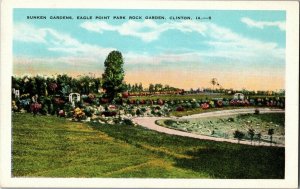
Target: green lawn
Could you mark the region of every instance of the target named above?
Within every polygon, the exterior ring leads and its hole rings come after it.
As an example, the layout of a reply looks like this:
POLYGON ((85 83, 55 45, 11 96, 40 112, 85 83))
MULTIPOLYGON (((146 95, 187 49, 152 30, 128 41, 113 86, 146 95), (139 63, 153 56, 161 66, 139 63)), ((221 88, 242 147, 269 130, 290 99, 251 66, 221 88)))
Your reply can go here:
POLYGON ((225 110, 242 109, 248 108, 250 109, 257 108, 254 106, 224 106, 226 107, 212 108, 207 109, 197 108, 193 108, 187 109, 184 111, 172 111, 170 112, 170 116, 174 116, 179 117, 186 116, 190 115, 203 113, 207 112, 211 112, 225 110))
POLYGON ((284 178, 284 148, 266 147, 256 147, 236 144, 207 141, 167 135, 148 130, 138 126, 116 125, 105 125, 70 122, 64 119, 50 116, 38 116, 34 117, 30 114, 17 114, 13 113, 12 168, 12 175, 16 177, 118 177, 127 178, 131 177, 142 178, 262 178, 284 178))

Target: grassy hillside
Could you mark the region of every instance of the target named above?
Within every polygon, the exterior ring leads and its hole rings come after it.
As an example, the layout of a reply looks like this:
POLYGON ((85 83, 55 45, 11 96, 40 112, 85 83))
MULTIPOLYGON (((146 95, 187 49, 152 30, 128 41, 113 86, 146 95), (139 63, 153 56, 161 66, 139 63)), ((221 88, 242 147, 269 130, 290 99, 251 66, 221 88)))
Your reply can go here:
POLYGON ((71 122, 64 119, 50 116, 38 116, 34 117, 30 114, 13 114, 12 175, 16 177, 110 177, 165 178, 284 178, 284 148, 262 147, 256 147, 199 140, 162 134, 139 127, 123 125, 103 125, 96 123, 92 124, 71 122))

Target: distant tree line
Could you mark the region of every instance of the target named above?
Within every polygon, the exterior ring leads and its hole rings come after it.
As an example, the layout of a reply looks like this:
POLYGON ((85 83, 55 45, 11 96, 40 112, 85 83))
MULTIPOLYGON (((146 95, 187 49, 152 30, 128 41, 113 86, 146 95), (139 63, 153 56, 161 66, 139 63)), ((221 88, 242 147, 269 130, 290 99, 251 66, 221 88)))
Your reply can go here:
POLYGON ((130 84, 125 84, 125 87, 126 91, 131 92, 146 92, 144 91, 151 92, 159 92, 172 91, 179 90, 179 88, 168 86, 170 85, 165 85, 158 83, 159 84, 154 84, 150 83, 148 87, 144 87, 141 83, 137 84, 139 83, 132 84, 128 83, 130 84))
POLYGON ((39 75, 30 77, 31 76, 16 77, 12 76, 12 88, 19 90, 21 94, 28 94, 33 95, 37 94, 40 96, 57 95, 61 95, 65 96, 72 92, 76 92, 81 94, 98 93, 99 89, 101 89, 102 81, 101 77, 81 76, 77 78, 73 78, 65 74, 55 76, 53 77, 44 77, 39 75))

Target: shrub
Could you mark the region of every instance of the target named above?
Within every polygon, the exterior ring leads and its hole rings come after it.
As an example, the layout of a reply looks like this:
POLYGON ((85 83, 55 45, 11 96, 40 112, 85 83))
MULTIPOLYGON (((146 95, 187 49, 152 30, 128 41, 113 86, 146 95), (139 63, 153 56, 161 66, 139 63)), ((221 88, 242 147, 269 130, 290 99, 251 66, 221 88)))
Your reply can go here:
POLYGON ((157 102, 158 105, 163 105, 164 103, 164 101, 160 99, 158 99, 157 102))
POLYGON ((142 114, 141 110, 139 109, 136 110, 136 115, 139 116, 142 114))
POLYGON ((245 135, 244 133, 238 130, 235 130, 234 134, 233 132, 234 138, 237 138, 238 140, 238 144, 240 141, 245 135))
POLYGON ((47 104, 44 104, 43 107, 40 112, 41 114, 46 115, 48 114, 48 109, 49 109, 47 104))
POLYGON ((250 105, 254 106, 255 104, 255 100, 254 99, 250 99, 250 105))
POLYGON ((165 119, 164 124, 170 126, 176 123, 176 121, 172 120, 166 120, 165 119))
POLYGON ((124 119, 123 122, 125 125, 130 125, 131 126, 135 124, 131 121, 133 120, 128 119, 124 119))
POLYGON ((64 105, 64 110, 66 110, 66 112, 72 111, 73 109, 71 102, 69 102, 64 105))
POLYGON ((138 98, 135 103, 137 105, 141 104, 140 103, 140 100, 138 98))
POLYGON ((31 100, 29 98, 27 99, 23 99, 19 101, 21 109, 22 108, 24 108, 24 109, 29 111, 30 109, 30 104, 31 100))
POLYGON ((12 101, 12 110, 14 111, 18 111, 18 108, 15 101, 12 101))
POLYGON ((234 122, 234 118, 230 117, 226 120, 228 120, 228 122, 234 122))
POLYGON ((214 101, 210 101, 209 103, 210 107, 214 108, 215 106, 215 105, 214 101))
POLYGON ((84 106, 82 102, 80 101, 76 102, 75 101, 75 106, 81 108, 85 107, 84 106))
POLYGON ((270 144, 272 144, 272 141, 273 137, 272 137, 274 133, 274 129, 273 128, 269 128, 271 129, 268 129, 268 134, 270 137, 270 144))
POLYGON ((103 111, 101 115, 104 115, 106 117, 110 117, 118 115, 117 114, 117 112, 113 111, 104 111, 104 113, 103 111))
POLYGON ((143 107, 140 109, 143 113, 147 111, 148 110, 144 107, 143 107))
POLYGON ((222 107, 223 105, 223 101, 222 100, 218 100, 217 103, 218 107, 222 107))
POLYGON ((100 101, 101 104, 107 104, 109 101, 109 99, 107 98, 101 98, 100 101))
POLYGON ((85 115, 89 117, 91 117, 93 112, 91 109, 92 108, 86 107, 84 110, 85 115))
POLYGON ((191 108, 192 106, 193 105, 189 102, 187 102, 184 106, 187 108, 191 108))
POLYGON ((196 102, 192 104, 192 108, 199 108, 200 106, 200 104, 196 102))
POLYGON ((159 110, 162 108, 159 106, 155 106, 155 108, 153 109, 159 110))
POLYGON ((184 108, 182 106, 178 106, 176 109, 176 111, 184 111, 184 108))
POLYGON ((255 133, 255 130, 251 128, 249 130, 248 128, 248 133, 250 137, 251 143, 252 143, 255 133))
POLYGON ((229 102, 230 101, 227 100, 223 101, 223 106, 229 106, 229 102))
POLYGON ((162 116, 163 115, 162 112, 159 111, 155 114, 158 116, 162 116))

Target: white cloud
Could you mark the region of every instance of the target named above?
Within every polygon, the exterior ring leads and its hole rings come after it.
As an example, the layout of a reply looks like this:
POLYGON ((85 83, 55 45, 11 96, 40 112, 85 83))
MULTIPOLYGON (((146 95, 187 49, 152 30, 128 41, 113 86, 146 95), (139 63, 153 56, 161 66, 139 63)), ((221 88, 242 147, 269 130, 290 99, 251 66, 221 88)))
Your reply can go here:
MULTIPOLYGON (((166 22, 159 24, 151 20, 145 20, 141 22, 133 21, 130 20, 120 25, 110 25, 104 21, 96 22, 88 21, 81 24, 81 27, 93 32, 102 33, 105 31, 113 31, 117 32, 121 35, 127 36, 131 36, 139 38, 145 42, 151 42, 155 40, 158 40, 161 34, 169 30, 177 30, 185 33, 190 32, 194 32, 204 37, 201 43, 204 43, 210 47, 210 51, 197 52, 206 57, 210 55, 213 56, 224 56, 225 58, 229 57, 238 56, 242 59, 246 57, 249 58, 258 58, 258 56, 268 55, 269 56, 284 59, 284 49, 278 47, 277 43, 271 42, 266 42, 254 39, 248 38, 234 32, 228 28, 222 27, 210 22, 198 22, 189 20, 178 22, 166 22)), ((265 25, 272 24, 264 22, 261 27, 265 25)), ((187 55, 181 53, 180 55, 185 56, 187 55)), ((148 60, 152 58, 145 57, 148 60)), ((285 24, 281 23, 280 27, 285 24)), ((195 51, 193 48, 191 51, 195 51)), ((157 61, 158 58, 154 59, 157 61)), ((170 58, 174 56, 170 56, 170 58)))
POLYGON ((38 29, 31 26, 32 25, 24 24, 15 24, 13 30, 13 36, 14 40, 25 42, 43 43, 46 43, 45 36, 46 36, 46 32, 42 30, 38 30, 38 29))
MULTIPOLYGON (((131 54, 127 60, 130 62, 136 63, 159 64, 159 62, 187 62, 185 63, 194 62, 200 62, 211 61, 210 58, 225 58, 234 62, 245 63, 254 62, 262 64, 267 64, 266 60, 272 63, 284 63, 285 57, 285 49, 278 46, 278 44, 273 42, 267 42, 255 39, 252 39, 238 34, 227 28, 221 27, 213 23, 202 23, 191 21, 185 21, 174 23, 152 24, 153 28, 155 28, 157 38, 161 33, 170 29, 176 29, 183 32, 196 32, 202 36, 206 37, 200 42, 195 41, 195 43, 205 43, 209 48, 208 50, 203 50, 199 51, 194 49, 187 51, 178 53, 174 52, 163 52, 155 56, 154 58, 149 55, 131 54)), ((137 27, 133 27, 134 32, 139 33, 137 27)), ((137 25, 142 28, 143 21, 137 25)), ((140 36, 135 33, 136 38, 140 36)), ((176 51, 176 47, 174 47, 173 51, 176 51)))
POLYGON ((194 31, 204 35, 204 30, 206 29, 205 25, 197 24, 195 22, 191 21, 177 22, 157 24, 154 20, 145 20, 142 22, 138 22, 130 20, 120 25, 111 25, 104 21, 95 22, 89 21, 82 23, 80 26, 85 29, 91 31, 101 33, 105 31, 115 31, 124 36, 130 36, 137 37, 146 42, 151 42, 158 39, 161 34, 169 30, 178 30, 182 32, 192 32, 194 31))
MULTIPOLYGON (((89 44, 81 42, 76 39, 65 33, 59 32, 56 30, 49 28, 37 28, 31 25, 27 24, 15 24, 14 29, 14 40, 19 41, 30 43, 38 43, 43 44, 48 51, 57 52, 61 54, 58 58, 50 58, 49 61, 63 62, 64 63, 71 64, 83 62, 82 59, 89 63, 90 62, 103 62, 105 58, 110 51, 114 50, 114 48, 106 48, 96 45, 89 44)), ((47 60, 42 62, 48 62, 47 60)))
POLYGON ((201 59, 201 53, 196 52, 184 53, 176 53, 178 54, 172 53, 164 53, 158 54, 154 56, 149 54, 138 54, 134 52, 124 53, 124 57, 126 64, 136 64, 136 65, 140 64, 155 65, 159 65, 163 63, 193 63, 197 62, 199 63, 201 59))
POLYGON ((246 17, 243 17, 241 20, 241 22, 245 23, 247 26, 252 27, 258 28, 260 29, 264 29, 266 27, 277 27, 281 30, 283 31, 287 30, 285 28, 285 22, 283 21, 272 21, 274 22, 266 21, 256 21, 246 17))
MULTIPOLYGON (((245 63, 254 62, 258 64, 266 64, 266 61, 271 62, 271 64, 284 63, 285 57, 285 49, 280 47, 275 42, 267 42, 246 37, 234 32, 228 28, 222 27, 210 22, 183 21, 181 22, 166 22, 159 24, 151 20, 146 20, 142 22, 128 21, 120 25, 112 25, 103 21, 99 22, 85 22, 80 25, 88 31, 96 32, 101 34, 105 31, 114 31, 124 36, 130 36, 139 38, 145 42, 149 42, 160 39, 161 34, 169 30, 177 30, 184 33, 194 32, 202 36, 201 40, 193 42, 196 44, 205 45, 209 48, 203 50, 189 49, 179 50, 184 47, 175 47, 171 49, 163 50, 156 54, 147 53, 123 52, 125 64, 147 64, 158 65, 166 62, 171 63, 200 63, 198 64, 214 63, 215 58, 225 62, 225 60, 237 63, 245 63)), ((39 43, 44 44, 49 51, 57 52, 61 52, 61 57, 51 58, 44 62, 48 64, 51 62, 59 62, 74 66, 82 66, 86 64, 98 64, 103 63, 105 58, 110 51, 115 50, 112 48, 106 48, 96 45, 81 42, 69 35, 50 28, 36 28, 30 25, 17 25, 15 27, 14 39, 19 41, 39 43)))

